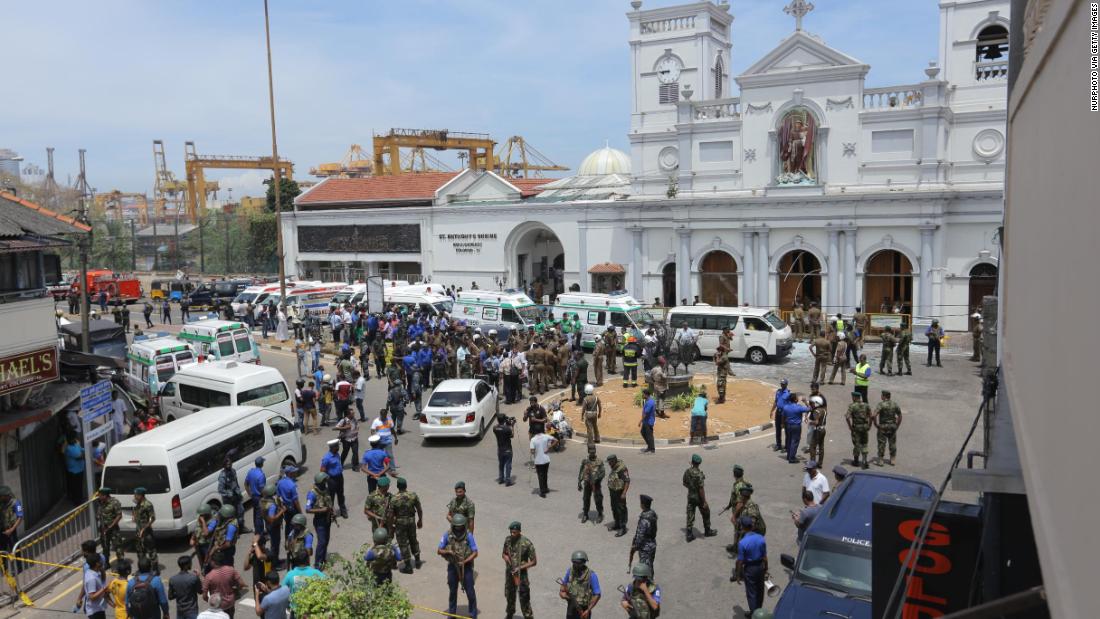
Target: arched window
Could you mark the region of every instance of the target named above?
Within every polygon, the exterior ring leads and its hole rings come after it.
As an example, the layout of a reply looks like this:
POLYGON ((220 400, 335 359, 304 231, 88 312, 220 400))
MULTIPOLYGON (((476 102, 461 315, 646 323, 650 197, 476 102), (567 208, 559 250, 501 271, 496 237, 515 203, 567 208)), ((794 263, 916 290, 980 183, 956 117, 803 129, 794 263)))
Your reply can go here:
POLYGON ((985 81, 996 79, 1002 79, 1007 78, 1009 46, 1007 28, 997 24, 984 27, 978 35, 975 50, 976 80, 985 81))
POLYGON ((721 56, 718 56, 715 63, 714 72, 714 86, 715 84, 714 93, 714 99, 720 99, 723 95, 723 82, 724 64, 721 56))

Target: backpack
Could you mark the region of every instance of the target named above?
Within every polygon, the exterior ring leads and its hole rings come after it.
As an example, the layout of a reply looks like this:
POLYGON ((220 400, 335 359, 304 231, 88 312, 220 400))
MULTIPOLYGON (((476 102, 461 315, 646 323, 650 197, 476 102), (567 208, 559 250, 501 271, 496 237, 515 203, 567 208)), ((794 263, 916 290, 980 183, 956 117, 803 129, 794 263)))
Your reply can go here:
POLYGON ((126 609, 127 613, 135 619, 156 619, 160 613, 159 603, 156 594, 153 590, 150 580, 144 580, 135 576, 126 609))

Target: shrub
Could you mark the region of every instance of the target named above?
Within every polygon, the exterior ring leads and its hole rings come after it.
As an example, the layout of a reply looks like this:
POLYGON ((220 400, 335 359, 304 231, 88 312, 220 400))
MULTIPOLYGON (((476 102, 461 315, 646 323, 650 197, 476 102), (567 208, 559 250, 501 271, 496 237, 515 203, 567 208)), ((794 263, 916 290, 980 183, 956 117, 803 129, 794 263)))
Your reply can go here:
MULTIPOLYGON (((406 619, 412 614, 412 605, 406 593, 394 583, 376 584, 368 564, 361 560, 349 561, 337 555, 330 555, 328 566, 325 571, 327 578, 309 580, 292 595, 292 603, 296 616, 305 619, 406 619)), ((368 549, 365 545, 355 556, 363 557, 368 549)))
MULTIPOLYGON (((698 393, 698 389, 692 384, 688 391, 665 400, 664 405, 665 410, 678 411, 687 410, 691 408, 695 398, 698 393)), ((634 402, 635 406, 641 407, 645 401, 644 391, 638 390, 634 397, 634 402)))

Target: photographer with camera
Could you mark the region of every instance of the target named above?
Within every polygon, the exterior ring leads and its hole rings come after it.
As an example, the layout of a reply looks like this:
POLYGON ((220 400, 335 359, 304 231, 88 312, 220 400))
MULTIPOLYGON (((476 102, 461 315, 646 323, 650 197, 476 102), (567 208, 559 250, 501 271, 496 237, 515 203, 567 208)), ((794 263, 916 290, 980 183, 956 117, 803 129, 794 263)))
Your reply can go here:
POLYGON ((513 453, 512 448, 512 440, 514 436, 514 427, 517 421, 515 417, 508 416, 503 413, 497 413, 496 418, 497 423, 492 429, 497 442, 498 474, 497 483, 510 486, 514 484, 511 474, 513 453))

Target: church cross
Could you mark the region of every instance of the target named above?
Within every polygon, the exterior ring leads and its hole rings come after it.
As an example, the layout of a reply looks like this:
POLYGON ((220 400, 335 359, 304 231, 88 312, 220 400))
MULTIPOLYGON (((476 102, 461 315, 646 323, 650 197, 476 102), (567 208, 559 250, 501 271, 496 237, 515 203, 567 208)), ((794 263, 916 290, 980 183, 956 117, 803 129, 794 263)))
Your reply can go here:
POLYGON ((805 0, 791 0, 790 4, 784 8, 784 12, 794 17, 796 21, 796 31, 802 30, 802 18, 808 13, 814 9, 814 4, 805 0))

